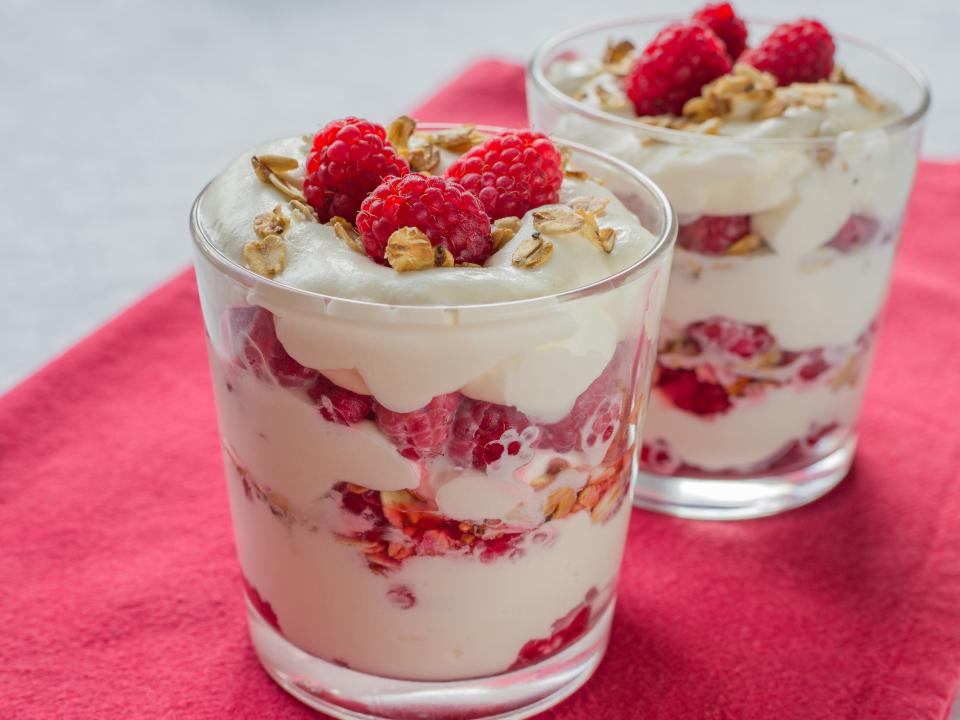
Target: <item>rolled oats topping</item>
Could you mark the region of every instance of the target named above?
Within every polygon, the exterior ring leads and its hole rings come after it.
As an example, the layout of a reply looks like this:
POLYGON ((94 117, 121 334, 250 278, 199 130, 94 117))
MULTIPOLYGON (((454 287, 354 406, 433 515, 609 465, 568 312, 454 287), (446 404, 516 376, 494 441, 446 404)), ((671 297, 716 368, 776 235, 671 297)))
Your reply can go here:
POLYGON ((553 253, 554 247, 553 243, 545 238, 537 231, 530 236, 524 239, 515 250, 512 257, 512 262, 515 266, 527 269, 535 269, 546 263, 553 253))
POLYGON ((415 227, 403 227, 391 234, 386 247, 386 259, 390 266, 398 272, 404 272, 422 270, 437 266, 438 256, 427 235, 415 227))
POLYGON ((259 237, 249 242, 245 245, 243 253, 247 266, 254 272, 267 278, 272 279, 282 272, 286 265, 286 250, 283 238, 275 233, 264 237, 259 237))

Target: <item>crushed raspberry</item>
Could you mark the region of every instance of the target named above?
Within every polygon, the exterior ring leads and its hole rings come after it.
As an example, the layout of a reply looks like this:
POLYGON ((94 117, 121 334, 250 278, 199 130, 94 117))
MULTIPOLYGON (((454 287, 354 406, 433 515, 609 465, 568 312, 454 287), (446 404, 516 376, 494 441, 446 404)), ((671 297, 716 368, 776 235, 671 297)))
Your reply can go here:
POLYGON ((457 263, 468 262, 482 264, 492 252, 490 220, 477 197, 463 188, 459 183, 444 177, 411 174, 403 177, 388 178, 363 201, 356 220, 367 254, 379 262, 384 262, 386 245, 392 233, 401 227, 415 227, 425 233, 434 246, 444 246, 450 251, 457 263))
POLYGON ((518 456, 524 451, 536 447, 540 441, 539 432, 522 413, 515 408, 472 399, 464 399, 457 414, 449 447, 450 455, 458 462, 482 470, 506 456, 518 456))
POLYGON ((579 395, 570 412, 563 420, 542 427, 542 446, 554 449, 560 452, 568 452, 572 450, 584 450, 609 441, 620 426, 623 397, 617 386, 612 367, 608 366, 604 371, 584 392, 579 395))
POLYGON ((341 216, 353 222, 363 200, 385 177, 406 175, 410 170, 404 160, 397 155, 387 141, 384 127, 353 116, 330 122, 314 136, 311 150, 307 157, 304 191, 307 200, 317 212, 321 222, 328 222, 332 216, 341 216))
POLYGON ((528 666, 545 659, 559 652, 581 637, 588 629, 591 613, 589 605, 585 603, 580 605, 563 618, 555 622, 552 627, 553 633, 547 638, 533 639, 524 644, 510 670, 514 670, 528 666))
POLYGON ((446 176, 457 181, 481 200, 491 220, 509 216, 523 216, 529 209, 558 202, 560 188, 563 178, 563 162, 559 151, 545 135, 531 131, 505 132, 491 138, 464 154, 447 169, 446 176))
POLYGON ((416 605, 416 597, 410 588, 406 585, 395 585, 390 588, 387 593, 389 600, 402 609, 410 609, 416 605))
POLYGON ((450 393, 434 397, 429 404, 419 410, 403 413, 393 412, 375 401, 374 408, 377 424, 396 446, 401 455, 412 460, 431 458, 440 454, 445 448, 460 400, 459 393, 450 393))
POLYGON ((744 22, 736 14, 730 3, 723 2, 704 6, 693 14, 691 19, 704 25, 714 32, 724 45, 731 60, 736 60, 746 48, 748 31, 744 22))
POLYGON ((246 577, 241 575, 246 595, 256 611, 261 617, 278 632, 282 633, 277 615, 269 603, 263 598, 252 584, 248 581, 246 577))
POLYGON ((676 407, 701 416, 723 413, 730 409, 731 401, 724 387, 717 383, 700 379, 693 369, 660 367, 657 386, 671 401, 676 407))
POLYGON ((351 425, 359 422, 369 417, 373 409, 373 398, 368 395, 362 395, 336 385, 323 375, 318 373, 315 383, 308 389, 308 395, 317 405, 321 414, 326 420, 346 425, 351 425))
POLYGON ((748 324, 722 317, 713 317, 704 321, 692 323, 687 327, 687 335, 696 342, 704 352, 721 352, 748 359, 767 352, 774 348, 775 340, 763 326, 748 324))
POLYGON ((702 216, 696 221, 680 226, 678 233, 677 244, 687 250, 707 255, 722 255, 736 242, 751 232, 750 218, 746 214, 736 216, 702 216))
POLYGON ((731 71, 731 62, 723 43, 710 29, 699 23, 670 25, 659 32, 641 54, 624 81, 624 88, 639 116, 667 114, 680 115, 686 101, 699 95, 703 85, 731 71))
POLYGON ((823 357, 822 350, 819 349, 811 352, 809 356, 798 369, 798 376, 801 380, 809 382, 819 377, 828 370, 830 366, 823 357))
POLYGON ((303 366, 291 357, 284 348, 277 337, 272 313, 262 307, 248 306, 240 306, 227 309, 227 323, 230 341, 235 360, 241 365, 252 369, 258 378, 265 379, 271 376, 283 387, 299 387, 307 384, 317 376, 317 371, 303 366))
POLYGON ((670 474, 676 471, 680 464, 670 451, 668 443, 662 439, 656 439, 642 444, 640 456, 641 463, 647 468, 663 474, 670 474))
POLYGON ((756 47, 744 53, 740 60, 758 69, 773 74, 782 87, 796 82, 805 83, 817 82, 829 77, 833 68, 834 42, 828 30, 817 20, 804 19, 779 25, 756 47))
POLYGON ((826 244, 842 253, 847 253, 869 244, 877 237, 880 224, 875 218, 859 214, 852 214, 836 234, 826 244))

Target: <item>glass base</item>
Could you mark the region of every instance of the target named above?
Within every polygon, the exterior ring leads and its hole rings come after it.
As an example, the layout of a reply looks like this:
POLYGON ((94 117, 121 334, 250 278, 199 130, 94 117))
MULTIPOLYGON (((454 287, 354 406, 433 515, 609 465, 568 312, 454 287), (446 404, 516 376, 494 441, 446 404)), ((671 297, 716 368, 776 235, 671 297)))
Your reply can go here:
POLYGON ((657 475, 640 470, 636 481, 634 506, 689 519, 722 520, 739 520, 773 515, 812 502, 832 489, 847 475, 852 463, 856 446, 856 435, 851 435, 842 445, 829 454, 809 465, 782 472, 731 479, 708 479, 693 477, 657 475))
POLYGON ((467 680, 435 682, 399 680, 358 672, 320 659, 297 648, 265 622, 248 601, 248 618, 252 642, 263 667, 282 688, 306 705, 342 720, 422 720, 455 718, 465 720, 528 718, 553 706, 570 695, 587 681, 601 661, 608 641, 614 606, 611 602, 593 628, 578 641, 562 652, 539 663, 503 674, 467 680))

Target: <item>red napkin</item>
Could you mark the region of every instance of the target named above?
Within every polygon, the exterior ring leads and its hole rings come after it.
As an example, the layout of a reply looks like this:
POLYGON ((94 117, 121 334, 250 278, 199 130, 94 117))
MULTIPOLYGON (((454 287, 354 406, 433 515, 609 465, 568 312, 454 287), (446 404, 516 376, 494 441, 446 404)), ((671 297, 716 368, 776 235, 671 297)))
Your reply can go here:
MULTIPOLYGON (((943 720, 960 677, 960 384, 960 288, 955 274, 960 266, 960 164, 924 163, 919 174, 862 423, 862 444, 853 474, 836 491, 812 505, 771 519, 727 524, 683 521, 635 510, 610 653, 589 685, 544 717, 557 720, 650 719, 943 720)), ((192 273, 183 273, 0 400, 0 717, 5 720, 178 718, 308 718, 316 716, 276 687, 260 669, 248 642, 229 520, 201 323, 192 273)), ((474 66, 420 109, 420 118, 518 124, 524 118, 522 72, 514 66, 490 62, 474 66)))

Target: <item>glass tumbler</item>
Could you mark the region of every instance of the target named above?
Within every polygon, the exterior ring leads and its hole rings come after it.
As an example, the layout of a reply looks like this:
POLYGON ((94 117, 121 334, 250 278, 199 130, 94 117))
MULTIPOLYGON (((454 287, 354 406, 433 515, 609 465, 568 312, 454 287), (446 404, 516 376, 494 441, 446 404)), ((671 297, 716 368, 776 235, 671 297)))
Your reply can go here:
MULTIPOLYGON (((836 63, 863 87, 898 104, 903 112, 871 130, 849 130, 830 137, 734 137, 656 127, 629 115, 575 99, 569 71, 581 61, 601 58, 607 43, 628 39, 641 49, 661 27, 680 18, 663 17, 614 21, 576 29, 548 41, 537 50, 528 67, 528 106, 533 127, 596 147, 638 168, 663 188, 678 214, 680 225, 644 437, 635 504, 679 516, 709 519, 736 519, 772 514, 812 501, 838 484, 851 467, 857 440, 857 422, 902 221, 915 170, 929 95, 925 81, 913 67, 870 45, 839 37, 836 63), (743 240, 718 253, 708 240, 716 227, 733 228, 743 240)), ((769 32, 773 23, 749 23, 753 41, 769 32)))
POLYGON ((562 700, 590 677, 607 645, 635 475, 635 450, 648 392, 676 228, 675 216, 661 191, 633 167, 593 150, 571 144, 572 164, 601 180, 639 219, 656 240, 642 258, 614 276, 553 296, 483 305, 439 306, 386 305, 302 291, 255 275, 219 253, 203 220, 204 193, 197 198, 191 218, 198 281, 226 468, 227 486, 253 644, 265 670, 288 692, 313 707, 339 718, 523 718, 562 700), (413 448, 398 449, 384 430, 405 413, 424 408, 457 419, 441 451, 425 459, 413 448), (350 425, 337 423, 330 382, 367 394, 366 419, 350 425), (479 386, 503 395, 502 405, 475 400, 479 386), (562 429, 555 415, 570 409, 562 429))

